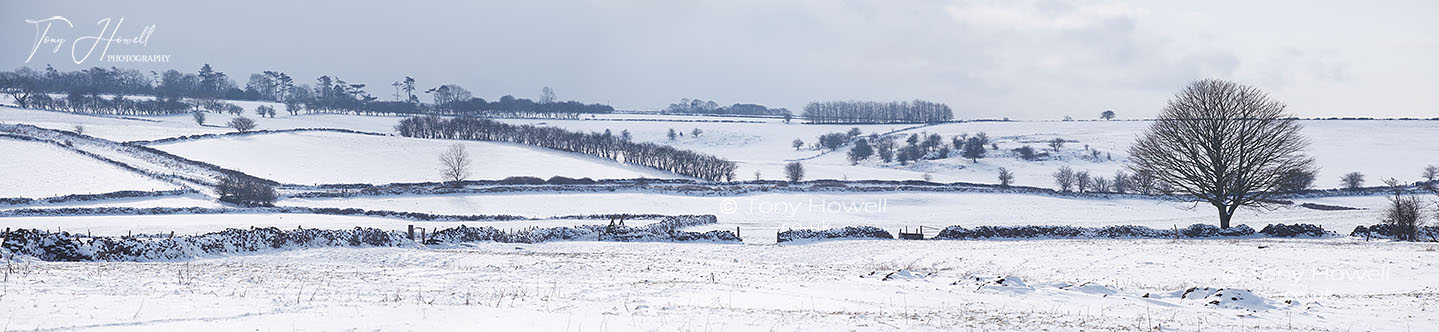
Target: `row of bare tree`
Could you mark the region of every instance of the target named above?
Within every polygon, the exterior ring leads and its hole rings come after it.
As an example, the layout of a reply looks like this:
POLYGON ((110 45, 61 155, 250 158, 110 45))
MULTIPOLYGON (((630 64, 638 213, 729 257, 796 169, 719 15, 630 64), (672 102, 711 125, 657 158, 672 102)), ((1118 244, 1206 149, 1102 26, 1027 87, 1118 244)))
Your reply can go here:
POLYGON ((729 160, 696 152, 653 143, 636 143, 610 133, 587 133, 567 131, 559 128, 509 124, 487 119, 473 118, 443 118, 435 116, 423 116, 404 119, 395 127, 401 136, 411 137, 512 142, 586 154, 712 181, 730 181, 735 177, 736 164, 729 160))
POLYGON ((803 116, 813 123, 937 123, 947 121, 953 118, 952 110, 946 104, 919 100, 908 102, 841 101, 813 102, 804 108, 803 116))

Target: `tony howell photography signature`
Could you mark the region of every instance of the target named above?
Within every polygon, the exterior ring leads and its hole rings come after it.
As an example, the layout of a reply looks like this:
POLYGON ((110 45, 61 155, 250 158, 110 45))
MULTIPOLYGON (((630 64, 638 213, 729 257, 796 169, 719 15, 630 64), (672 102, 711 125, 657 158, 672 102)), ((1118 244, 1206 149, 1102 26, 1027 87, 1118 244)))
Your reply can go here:
POLYGON ((104 18, 96 22, 98 31, 89 35, 82 29, 78 29, 72 21, 62 16, 54 16, 46 19, 28 19, 24 21, 35 28, 35 40, 25 62, 30 63, 41 49, 48 49, 50 54, 59 54, 68 44, 70 60, 77 64, 83 64, 99 51, 96 61, 103 62, 169 62, 170 54, 110 54, 111 47, 147 47, 150 39, 156 29, 156 25, 143 26, 135 34, 123 35, 120 32, 125 20, 122 16, 118 19, 104 18))

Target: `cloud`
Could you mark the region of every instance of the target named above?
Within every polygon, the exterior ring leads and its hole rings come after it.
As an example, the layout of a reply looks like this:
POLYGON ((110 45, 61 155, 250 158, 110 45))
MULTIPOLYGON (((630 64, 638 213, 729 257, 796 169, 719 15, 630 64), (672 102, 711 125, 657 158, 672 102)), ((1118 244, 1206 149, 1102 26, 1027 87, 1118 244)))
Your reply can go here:
MULTIPOLYGON (((190 71, 208 61, 237 79, 262 70, 283 70, 307 82, 320 75, 335 75, 378 88, 408 74, 426 84, 457 83, 487 99, 507 94, 532 98, 542 86, 553 86, 562 97, 635 109, 658 108, 688 96, 726 103, 743 102, 798 109, 811 101, 837 99, 904 100, 922 98, 949 103, 963 117, 1051 118, 1111 108, 1138 116, 1153 115, 1173 91, 1189 81, 1204 78, 1236 79, 1316 101, 1332 92, 1312 88, 1317 84, 1352 86, 1386 81, 1409 90, 1433 90, 1439 73, 1431 60, 1439 51, 1429 36, 1439 32, 1419 14, 1425 10, 1364 9, 1391 15, 1382 21, 1351 23, 1372 30, 1357 34, 1330 21, 1290 15, 1285 6, 1224 3, 1162 3, 1123 1, 956 1, 702 0, 698 1, 600 0, 551 1, 511 0, 459 3, 418 0, 404 5, 352 6, 270 0, 200 5, 184 1, 160 1, 137 4, 89 3, 71 6, 28 1, 0 14, 0 23, 9 29, 0 38, 6 45, 28 45, 32 30, 22 19, 66 15, 85 22, 108 16, 128 16, 127 22, 159 24, 153 46, 174 54, 175 62, 164 66, 190 71), (1371 41, 1392 37, 1400 47, 1371 41)), ((1386 98, 1386 88, 1373 88, 1373 98, 1407 103, 1398 108, 1431 107, 1439 97, 1386 98)), ((1 59, 0 67, 18 67, 21 54, 1 59)))

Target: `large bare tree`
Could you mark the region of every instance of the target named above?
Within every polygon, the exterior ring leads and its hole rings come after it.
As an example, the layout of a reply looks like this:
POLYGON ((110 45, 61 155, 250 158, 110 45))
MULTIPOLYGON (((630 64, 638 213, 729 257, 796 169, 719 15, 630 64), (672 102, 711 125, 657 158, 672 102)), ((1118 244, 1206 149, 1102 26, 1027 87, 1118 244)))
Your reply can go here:
POLYGON ((1286 173, 1298 171, 1311 171, 1314 163, 1303 151, 1309 143, 1301 134, 1301 125, 1285 112, 1286 105, 1272 99, 1259 89, 1227 81, 1208 79, 1191 83, 1172 98, 1156 120, 1129 150, 1131 171, 1151 175, 1157 183, 1172 186, 1176 192, 1213 206, 1219 211, 1220 228, 1228 228, 1233 215, 1240 206, 1267 207, 1286 173))
POLYGON ((456 185, 468 178, 470 174, 470 170, 471 158, 463 145, 459 143, 455 143, 445 152, 440 155, 441 168, 440 169, 443 179, 456 185))

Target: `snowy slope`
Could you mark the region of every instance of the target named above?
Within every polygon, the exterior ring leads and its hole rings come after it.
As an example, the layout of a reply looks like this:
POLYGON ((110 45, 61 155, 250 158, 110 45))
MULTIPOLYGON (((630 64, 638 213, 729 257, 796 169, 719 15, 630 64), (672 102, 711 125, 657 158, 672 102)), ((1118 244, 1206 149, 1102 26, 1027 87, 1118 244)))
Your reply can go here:
POLYGON ((0 163, 0 197, 25 197, 32 198, 76 194, 96 194, 126 190, 152 191, 178 189, 176 185, 153 179, 47 143, 0 138, 0 156, 6 156, 0 163))
MULTIPOLYGON (((406 230, 409 224, 431 230, 461 226, 486 226, 504 230, 534 227, 556 227, 595 224, 607 224, 606 220, 579 220, 575 219, 459 222, 443 221, 419 221, 377 217, 304 214, 280 214, 250 213, 245 214, 207 214, 201 215, 181 214, 171 215, 16 217, 0 218, 0 227, 58 230, 98 236, 114 236, 130 234, 165 234, 190 235, 221 231, 228 228, 273 227, 284 229, 293 229, 299 227, 325 229, 352 229, 356 227, 373 228, 388 230, 406 230)), ((656 222, 651 220, 626 220, 628 226, 640 226, 656 222)))
MULTIPOLYGON (((875 158, 852 167, 845 158, 848 147, 817 157, 825 151, 805 149, 797 151, 789 145, 796 138, 812 145, 821 134, 860 128, 865 135, 909 128, 917 125, 824 125, 786 124, 774 119, 636 114, 611 114, 576 120, 503 119, 507 122, 551 126, 589 132, 629 130, 636 141, 660 143, 721 156, 739 162, 738 178, 751 179, 758 170, 764 179, 782 179, 784 163, 806 158, 807 178, 917 180, 929 174, 934 181, 994 183, 998 167, 1005 167, 1016 173, 1016 184, 1051 188, 1053 171, 1063 165, 1109 177, 1122 167, 1128 146, 1150 123, 1146 121, 1007 122, 978 122, 939 124, 903 131, 904 136, 913 133, 939 133, 947 140, 958 134, 986 132, 1001 148, 977 163, 957 158, 923 162, 914 165, 882 164, 875 158), (1046 151, 1045 141, 1060 137, 1069 141, 1061 151, 1065 159, 1033 162, 1018 160, 1010 150, 1026 145, 1046 151), (1085 145, 1106 157, 1102 161, 1078 160, 1077 155, 1088 154, 1085 145), (671 128, 685 135, 669 141, 665 134, 671 128), (680 121, 743 121, 747 123, 687 122, 680 121), (696 138, 689 132, 697 127, 705 132, 696 138)), ((1416 180, 1424 166, 1439 163, 1430 156, 1439 155, 1439 145, 1419 144, 1439 130, 1439 121, 1355 120, 1351 121, 1303 121, 1304 131, 1313 144, 1308 152, 1317 159, 1321 171, 1315 185, 1321 188, 1337 188, 1339 176, 1355 170, 1369 175, 1369 185, 1378 185, 1383 178, 1393 177, 1409 181, 1416 180)), ((152 121, 142 121, 0 107, 0 122, 30 123, 47 128, 69 130, 77 123, 85 125, 87 134, 118 141, 147 140, 186 135, 229 132, 228 128, 202 127, 194 124, 189 115, 133 117, 152 121)), ((324 114, 280 115, 276 118, 255 118, 248 111, 264 103, 234 102, 247 108, 246 116, 256 119, 260 129, 339 128, 391 134, 400 117, 324 114)), ((209 124, 224 124, 232 115, 209 113, 209 124)))
POLYGON ((544 178, 555 176, 603 178, 677 178, 674 174, 593 157, 518 144, 490 142, 438 140, 325 132, 296 132, 194 140, 152 145, 152 147, 184 157, 226 166, 253 175, 285 183, 308 184, 343 183, 383 183, 440 181, 438 156, 455 143, 463 143, 473 160, 470 179, 500 179, 511 176, 534 176, 544 178))
MULTIPOLYGON (((1016 184, 1052 188, 1051 173, 1064 164, 1096 175, 1113 176, 1127 156, 1126 149, 1151 122, 1145 121, 1079 121, 1074 122, 976 122, 943 124, 902 131, 903 135, 927 133, 941 134, 947 144, 954 135, 984 132, 1001 148, 975 163, 958 157, 903 166, 896 162, 882 164, 875 158, 852 167, 845 157, 848 147, 805 162, 807 178, 917 180, 929 173, 934 181, 996 183, 997 167, 1005 167, 1016 173, 1016 184), (1060 151, 1064 159, 1034 162, 1019 160, 1010 150, 1027 145, 1051 154, 1045 142, 1059 137, 1068 141, 1060 151), (1078 160, 1077 156, 1088 154, 1090 150, 1099 151, 1103 157, 1100 161, 1078 160)), ((648 121, 540 120, 504 120, 508 122, 553 126, 582 131, 629 130, 637 141, 655 142, 722 156, 740 163, 739 178, 751 179, 757 169, 765 179, 783 179, 783 166, 787 161, 814 157, 824 151, 808 150, 795 151, 790 144, 796 138, 812 145, 820 134, 845 131, 858 126, 866 135, 905 128, 911 125, 818 125, 786 124, 774 121, 762 124, 734 123, 683 123, 648 121), (669 141, 664 135, 671 128, 686 133, 685 137, 669 141), (695 127, 706 133, 696 138, 688 134, 695 127)), ((1420 172, 1426 165, 1439 164, 1439 160, 1428 156, 1439 155, 1439 145, 1419 143, 1439 132, 1439 121, 1356 120, 1352 121, 1303 121, 1304 132, 1313 142, 1308 152, 1316 158, 1321 171, 1314 185, 1321 188, 1337 188, 1339 176, 1355 170, 1367 174, 1371 185, 1378 185, 1382 178, 1393 177, 1409 181, 1417 180, 1420 172)))
POLYGON ((12 265, 0 311, 9 313, 6 329, 25 330, 224 331, 279 330, 471 331, 478 325, 492 330, 599 331, 1107 331, 1111 330, 1166 331, 1430 331, 1439 326, 1432 276, 1439 273, 1434 245, 1297 240, 1097 241, 832 241, 804 245, 770 246, 706 244, 556 242, 537 245, 482 243, 466 249, 420 250, 405 248, 321 249, 215 258, 173 263, 62 263, 21 261, 12 265))

